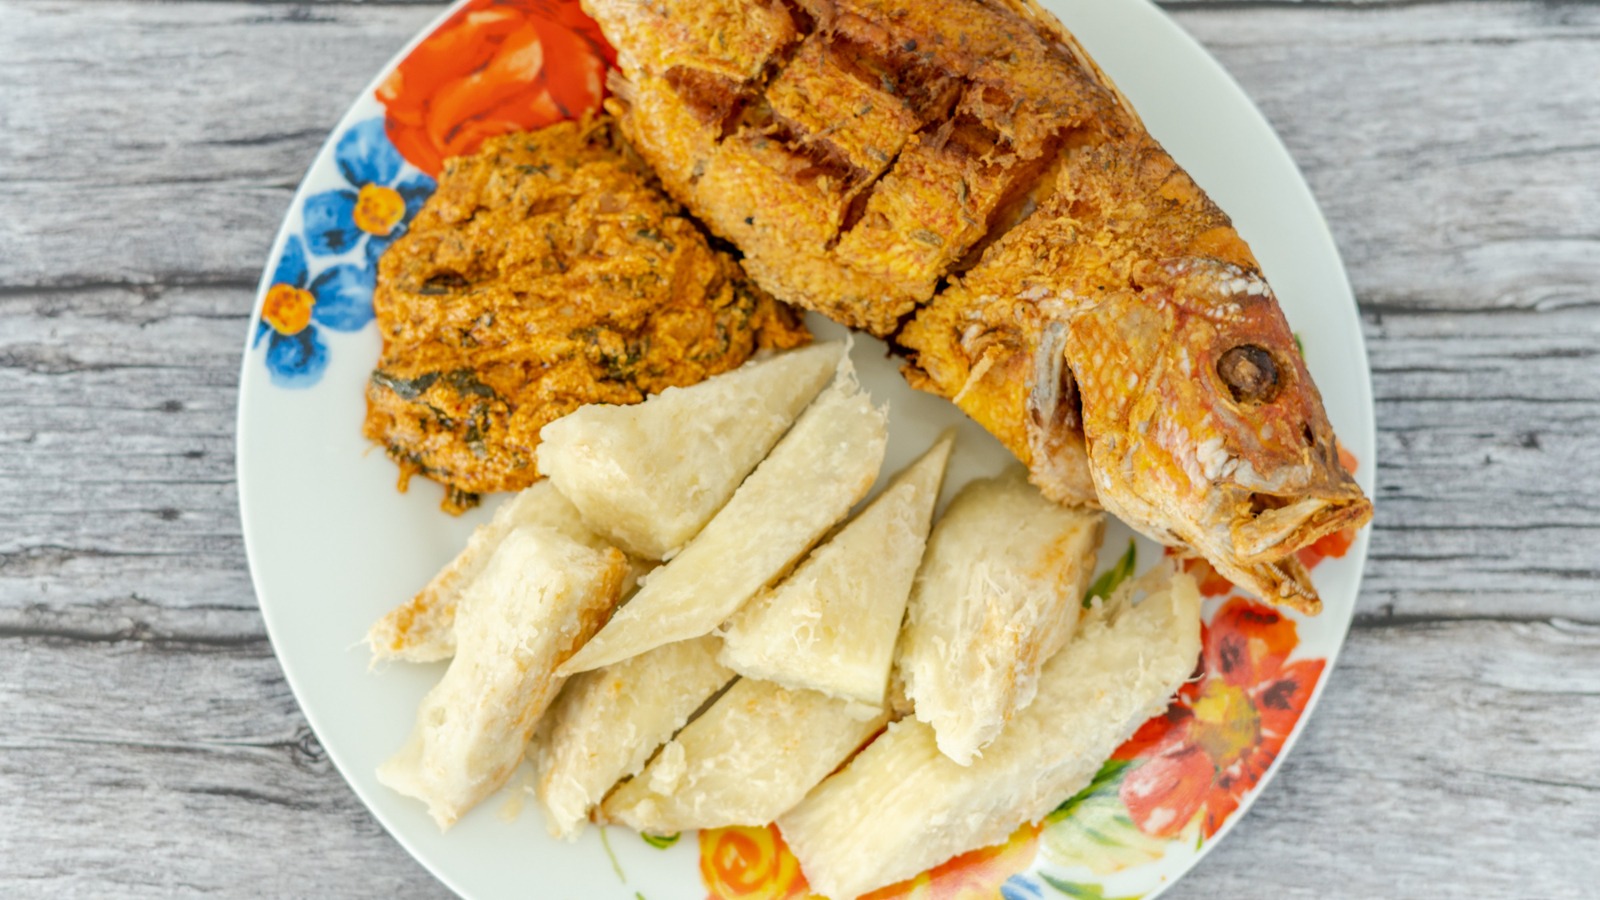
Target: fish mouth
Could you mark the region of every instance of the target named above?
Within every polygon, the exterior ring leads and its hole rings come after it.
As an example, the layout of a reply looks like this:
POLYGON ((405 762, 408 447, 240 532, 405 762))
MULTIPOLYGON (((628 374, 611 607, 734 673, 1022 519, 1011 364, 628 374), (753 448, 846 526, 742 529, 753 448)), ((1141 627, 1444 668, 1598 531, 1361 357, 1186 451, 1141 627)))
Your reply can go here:
POLYGON ((1241 569, 1225 565, 1217 567, 1219 572, 1236 585, 1268 601, 1287 606, 1307 615, 1318 615, 1322 609, 1322 601, 1311 580, 1309 571, 1294 554, 1279 559, 1261 563, 1241 569))
POLYGON ((1328 496, 1314 496, 1293 500, 1260 494, 1251 495, 1249 512, 1231 528, 1233 552, 1239 563, 1248 566, 1282 559, 1332 533, 1366 524, 1371 519, 1372 509, 1370 501, 1358 492, 1328 496))
POLYGON ((1249 511, 1232 527, 1233 558, 1217 568, 1234 583, 1262 597, 1312 615, 1320 612, 1322 603, 1307 570, 1296 555, 1297 551, 1332 533, 1365 525, 1373 515, 1370 501, 1358 491, 1351 494, 1307 497, 1297 500, 1252 494, 1249 511))

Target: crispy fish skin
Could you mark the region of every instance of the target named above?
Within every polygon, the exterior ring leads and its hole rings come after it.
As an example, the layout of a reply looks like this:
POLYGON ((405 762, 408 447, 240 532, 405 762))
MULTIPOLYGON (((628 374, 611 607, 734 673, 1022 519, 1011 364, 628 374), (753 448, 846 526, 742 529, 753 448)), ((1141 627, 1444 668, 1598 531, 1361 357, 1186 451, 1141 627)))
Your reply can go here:
POLYGON ((1145 130, 1136 113, 1072 37, 1030 0, 716 0, 718 28, 697 30, 699 4, 688 0, 585 0, 620 54, 613 102, 625 132, 677 199, 745 253, 744 269, 775 296, 887 338, 906 356, 910 384, 952 400, 1015 452, 1044 494, 1060 502, 1103 506, 1154 539, 1198 551, 1228 578, 1266 598, 1314 613, 1321 602, 1294 552, 1329 532, 1368 522, 1372 505, 1337 461, 1337 444, 1316 390, 1259 264, 1228 218, 1145 130))
POLYGON ((1027 20, 1001 7, 975 2, 938 5, 912 0, 824 3, 743 2, 745 17, 718 16, 716 29, 700 31, 697 47, 685 35, 706 15, 690 0, 643 4, 621 0, 590 0, 585 6, 618 49, 623 79, 616 82, 625 133, 675 196, 719 234, 744 249, 746 270, 769 291, 882 337, 895 332, 902 318, 933 295, 941 279, 986 237, 992 223, 1005 220, 1074 128, 1102 116, 1116 98, 1073 72, 1063 51, 1043 40, 1027 20))

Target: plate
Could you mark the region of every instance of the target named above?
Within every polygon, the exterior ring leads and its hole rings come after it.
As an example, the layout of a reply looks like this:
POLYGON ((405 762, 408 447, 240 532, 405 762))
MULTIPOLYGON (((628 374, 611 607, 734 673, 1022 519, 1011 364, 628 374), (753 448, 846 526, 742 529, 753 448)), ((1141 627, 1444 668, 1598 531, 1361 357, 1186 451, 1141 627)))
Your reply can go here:
MULTIPOLYGON (((238 424, 238 477, 245 542, 263 616, 291 687, 331 759, 385 828, 444 883, 465 897, 788 898, 807 895, 793 859, 772 829, 719 829, 650 844, 624 829, 591 830, 573 846, 549 839, 534 803, 521 810, 525 773, 442 835, 417 803, 378 786, 373 771, 407 736, 417 703, 444 667, 396 664, 371 672, 361 639, 374 618, 408 597, 455 553, 500 497, 459 519, 440 512, 441 488, 420 478, 408 493, 397 492, 395 465, 361 436, 363 386, 380 350, 371 310, 372 262, 417 213, 442 156, 469 151, 495 130, 540 126, 597 97, 605 58, 574 3, 551 0, 469 0, 448 10, 395 58, 335 128, 300 187, 265 268, 243 361, 238 424)), ((1037 826, 1025 826, 1000 846, 969 853, 880 896, 973 894, 1017 898, 1154 896, 1190 868, 1237 822, 1287 752, 1321 690, 1349 626, 1366 551, 1366 535, 1324 541, 1310 553, 1326 611, 1311 619, 1258 604, 1207 578, 1204 672, 1107 762, 1091 785, 1037 826)), ((1327 226, 1285 149, 1236 83, 1197 44, 1145 0, 1061 0, 1048 3, 1136 105, 1149 129, 1233 217, 1275 286, 1364 488, 1370 496, 1374 435, 1369 375, 1355 304, 1327 226)), ((858 338, 853 353, 866 387, 892 408, 888 471, 906 462, 948 424, 962 428, 946 492, 1007 462, 1001 447, 944 401, 909 390, 876 340, 858 338)), ((1099 565, 1109 568, 1133 545, 1142 569, 1162 552, 1119 526, 1110 529, 1099 565)), ((824 336, 839 329, 812 319, 824 336)))

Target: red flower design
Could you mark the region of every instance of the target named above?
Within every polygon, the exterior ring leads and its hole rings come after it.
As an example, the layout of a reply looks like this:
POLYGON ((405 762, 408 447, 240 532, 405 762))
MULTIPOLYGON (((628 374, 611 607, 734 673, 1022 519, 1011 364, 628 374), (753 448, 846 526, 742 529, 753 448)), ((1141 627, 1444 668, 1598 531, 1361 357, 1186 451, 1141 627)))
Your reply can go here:
POLYGON ((605 70, 616 58, 593 21, 583 14, 576 0, 475 0, 450 17, 409 54, 377 89, 376 96, 386 107, 386 130, 392 142, 411 163, 436 178, 445 158, 474 152, 484 139, 505 133, 537 128, 579 116, 598 107, 603 95, 605 70))
POLYGON ((1324 659, 1288 660, 1298 641, 1297 624, 1276 610, 1239 597, 1221 607, 1204 633, 1204 650, 1197 679, 1186 684, 1165 714, 1149 721, 1115 753, 1115 758, 1138 761, 1123 780, 1120 795, 1139 830, 1156 837, 1174 837, 1203 810, 1202 833, 1211 838, 1238 807, 1241 798, 1255 786, 1277 756, 1304 709, 1326 665, 1324 659))

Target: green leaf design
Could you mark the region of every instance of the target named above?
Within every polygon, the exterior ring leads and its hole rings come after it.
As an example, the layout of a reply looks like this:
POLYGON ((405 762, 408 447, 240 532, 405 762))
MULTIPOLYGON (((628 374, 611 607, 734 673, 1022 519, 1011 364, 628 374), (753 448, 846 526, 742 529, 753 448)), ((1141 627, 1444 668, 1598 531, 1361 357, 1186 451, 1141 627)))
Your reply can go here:
POLYGON ((1096 578, 1089 588, 1083 600, 1083 607, 1088 608, 1095 597, 1108 600, 1117 587, 1133 575, 1137 562, 1137 553, 1134 540, 1130 538, 1127 549, 1121 558, 1109 569, 1096 578))
POLYGON ((1108 759, 1101 767, 1088 785, 1076 795, 1065 801, 1046 817, 1046 825, 1071 816, 1078 807, 1092 798, 1104 795, 1116 795, 1120 789, 1120 783, 1125 772, 1135 764, 1133 760, 1108 759))
POLYGON ((1083 900, 1141 900, 1141 896, 1108 897, 1104 892, 1104 888, 1099 885, 1065 881, 1043 873, 1039 873, 1041 878, 1052 887, 1066 896, 1083 900))
POLYGON ((1299 332, 1292 332, 1292 336, 1298 351, 1303 359, 1305 358, 1305 352, 1302 338, 1299 332))
POLYGON ((1113 759, 1104 763, 1089 785, 1046 817, 1040 837, 1042 856, 1057 865, 1086 867, 1100 876, 1157 861, 1166 854, 1170 841, 1144 834, 1132 820, 1120 795, 1124 778, 1139 761, 1113 759))
POLYGON ((670 835, 660 836, 643 833, 639 836, 648 844, 659 849, 668 849, 679 841, 681 834, 675 833, 670 835))

